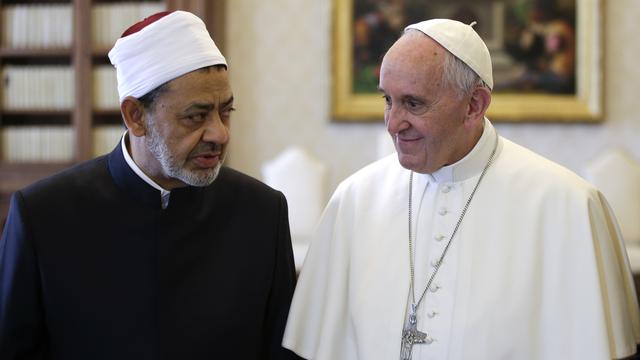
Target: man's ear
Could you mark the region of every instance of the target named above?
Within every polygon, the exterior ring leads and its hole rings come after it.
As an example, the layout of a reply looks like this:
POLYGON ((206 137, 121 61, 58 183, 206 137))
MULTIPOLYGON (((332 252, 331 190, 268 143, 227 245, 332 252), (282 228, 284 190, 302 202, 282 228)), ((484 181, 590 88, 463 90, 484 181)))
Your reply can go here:
POLYGON ((120 106, 122 116, 126 126, 131 134, 132 135, 138 137, 146 135, 145 116, 145 110, 143 104, 137 99, 128 95, 122 102, 120 106))
POLYGON ((467 110, 466 117, 467 121, 470 125, 475 124, 479 121, 483 121, 486 112, 490 104, 491 100, 491 93, 489 89, 485 87, 476 87, 470 97, 467 110))

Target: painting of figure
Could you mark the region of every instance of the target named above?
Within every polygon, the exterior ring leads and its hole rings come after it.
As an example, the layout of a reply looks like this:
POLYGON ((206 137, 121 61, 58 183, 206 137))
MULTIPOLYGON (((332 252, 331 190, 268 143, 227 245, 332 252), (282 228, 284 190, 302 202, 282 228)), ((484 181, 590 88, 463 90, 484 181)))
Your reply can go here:
POLYGON ((475 28, 488 45, 494 65, 495 92, 503 92, 565 94, 574 94, 576 77, 576 45, 575 26, 576 0, 433 0, 429 1, 409 0, 353 0, 352 42, 353 46, 353 93, 374 93, 377 88, 380 62, 385 50, 400 36, 406 25, 430 18, 452 18, 469 24, 476 21, 475 28))

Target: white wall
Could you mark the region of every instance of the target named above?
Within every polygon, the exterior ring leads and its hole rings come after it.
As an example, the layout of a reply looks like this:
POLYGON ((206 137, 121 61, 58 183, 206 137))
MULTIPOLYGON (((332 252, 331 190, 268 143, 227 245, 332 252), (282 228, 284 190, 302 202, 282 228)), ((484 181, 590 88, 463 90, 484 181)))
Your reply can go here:
MULTIPOLYGON (((226 52, 230 65, 230 73, 238 110, 233 117, 230 165, 260 179, 260 165, 293 143, 302 146, 329 165, 329 194, 342 179, 377 158, 379 134, 384 131, 382 123, 336 123, 331 121, 330 113, 331 19, 331 0, 326 0, 234 0, 228 2, 226 52)), ((640 0, 602 0, 604 22, 604 78, 605 110, 604 123, 598 124, 497 124, 498 131, 503 135, 544 155, 579 173, 587 161, 596 156, 601 149, 611 146, 622 146, 640 160, 640 122, 635 108, 640 102, 640 69, 637 64, 640 54, 640 26, 637 21, 640 17, 640 0)))

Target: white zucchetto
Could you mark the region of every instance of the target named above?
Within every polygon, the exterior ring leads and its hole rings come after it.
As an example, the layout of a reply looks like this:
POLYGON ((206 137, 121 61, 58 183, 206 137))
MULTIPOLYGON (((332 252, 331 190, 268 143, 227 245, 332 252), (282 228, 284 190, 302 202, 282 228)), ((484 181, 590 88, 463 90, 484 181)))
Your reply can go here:
POLYGON ((410 29, 415 29, 425 34, 430 37, 467 65, 492 89, 493 85, 492 66, 490 53, 486 45, 471 25, 468 25, 455 20, 445 19, 433 19, 406 26, 405 32, 410 29))

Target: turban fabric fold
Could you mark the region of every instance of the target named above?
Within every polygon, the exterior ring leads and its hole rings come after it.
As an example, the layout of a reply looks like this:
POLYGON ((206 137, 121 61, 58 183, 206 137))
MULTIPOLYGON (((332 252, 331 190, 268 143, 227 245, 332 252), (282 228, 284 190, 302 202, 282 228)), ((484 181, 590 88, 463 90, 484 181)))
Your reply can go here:
POLYGON ((183 11, 174 11, 155 14, 136 24, 125 31, 108 54, 111 62, 115 66, 117 74, 118 90, 120 102, 127 96, 138 98, 165 83, 192 71, 205 67, 216 65, 227 65, 226 61, 209 34, 203 21, 193 14, 183 11))

